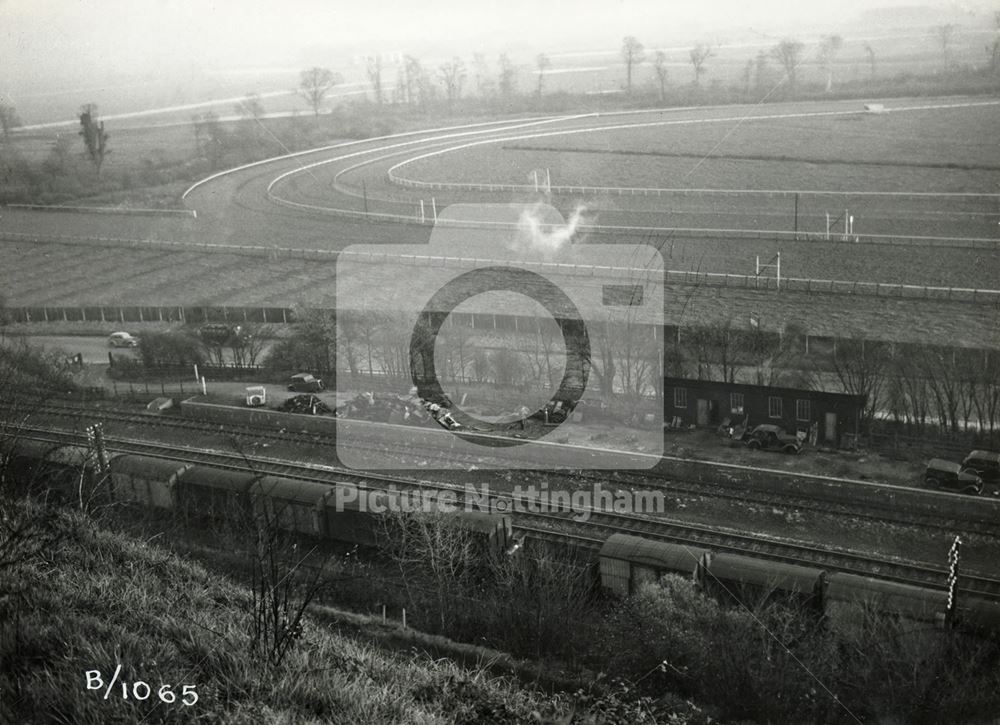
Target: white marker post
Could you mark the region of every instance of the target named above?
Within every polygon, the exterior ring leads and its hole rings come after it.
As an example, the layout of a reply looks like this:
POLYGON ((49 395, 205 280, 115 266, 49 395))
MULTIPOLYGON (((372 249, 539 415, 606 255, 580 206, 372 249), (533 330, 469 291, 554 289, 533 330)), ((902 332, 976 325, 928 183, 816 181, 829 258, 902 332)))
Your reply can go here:
POLYGON ((196 382, 198 382, 200 378, 197 364, 193 364, 194 372, 194 378, 196 382))
POLYGON ((204 376, 202 376, 200 380, 202 390, 202 394, 203 396, 207 395, 206 385, 206 381, 204 376))
POLYGON ((432 218, 435 223, 436 223, 437 219, 436 204, 436 200, 433 196, 432 199, 432 218))
POLYGON ((425 223, 425 209, 424 202, 421 198, 420 203, 420 219, 421 223, 425 223))

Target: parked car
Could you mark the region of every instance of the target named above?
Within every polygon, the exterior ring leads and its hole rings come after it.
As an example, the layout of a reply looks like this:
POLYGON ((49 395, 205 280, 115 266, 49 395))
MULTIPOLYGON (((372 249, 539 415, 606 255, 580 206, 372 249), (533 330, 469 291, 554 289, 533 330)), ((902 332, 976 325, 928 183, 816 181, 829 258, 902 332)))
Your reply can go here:
POLYGON ((747 447, 753 450, 759 449, 780 451, 791 454, 799 453, 803 444, 803 436, 788 433, 778 425, 770 424, 761 424, 748 431, 744 432, 741 439, 747 447))
POLYGON ((108 339, 108 345, 111 347, 137 347, 139 344, 139 339, 126 332, 113 332, 108 339))
POLYGON ((928 463, 925 473, 924 481, 927 486, 944 490, 959 492, 974 495, 980 494, 983 489, 983 481, 981 477, 973 472, 964 470, 960 464, 940 459, 933 459, 928 463))
POLYGON ((204 342, 210 345, 228 345, 231 341, 237 340, 244 336, 242 325, 232 325, 224 323, 211 323, 202 326, 199 330, 199 335, 204 342))
POLYGON ((288 386, 288 390, 292 392, 318 392, 324 390, 325 386, 322 380, 308 373, 299 373, 292 376, 290 384, 288 386))
POLYGON ((964 459, 961 465, 963 469, 976 474, 986 482, 995 483, 1000 483, 1000 453, 996 452, 978 450, 974 450, 964 459))

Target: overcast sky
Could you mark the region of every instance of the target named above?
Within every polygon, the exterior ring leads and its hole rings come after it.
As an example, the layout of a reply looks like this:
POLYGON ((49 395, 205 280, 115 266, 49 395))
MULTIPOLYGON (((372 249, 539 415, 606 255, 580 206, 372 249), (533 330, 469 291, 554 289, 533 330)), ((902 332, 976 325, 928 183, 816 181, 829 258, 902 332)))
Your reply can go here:
POLYGON ((857 38, 857 25, 849 25, 863 10, 880 7, 925 6, 949 12, 953 18, 986 27, 998 0, 736 0, 379 0, 351 3, 334 0, 289 0, 282 2, 255 2, 251 0, 0 0, 0 96, 16 97, 114 82, 121 88, 131 79, 181 78, 212 69, 259 68, 300 68, 315 64, 335 66, 358 53, 400 51, 426 59, 505 50, 530 58, 536 53, 616 49, 624 35, 635 35, 649 48, 697 42, 720 42, 740 32, 764 39, 797 33, 841 32, 857 38))
POLYGON ((534 45, 541 51, 549 44, 585 46, 603 42, 613 47, 623 35, 634 34, 650 47, 678 35, 696 36, 738 28, 756 27, 764 31, 844 22, 865 8, 910 5, 972 8, 986 14, 992 3, 981 0, 959 3, 936 0, 669 0, 398 0, 350 3, 333 0, 288 0, 284 2, 255 2, 247 0, 0 0, 0 54, 5 71, 21 74, 75 63, 77 54, 87 61, 148 66, 193 62, 204 65, 300 64, 303 54, 329 46, 378 47, 384 50, 465 45, 457 51, 464 54, 478 47, 489 50, 503 44, 534 45))

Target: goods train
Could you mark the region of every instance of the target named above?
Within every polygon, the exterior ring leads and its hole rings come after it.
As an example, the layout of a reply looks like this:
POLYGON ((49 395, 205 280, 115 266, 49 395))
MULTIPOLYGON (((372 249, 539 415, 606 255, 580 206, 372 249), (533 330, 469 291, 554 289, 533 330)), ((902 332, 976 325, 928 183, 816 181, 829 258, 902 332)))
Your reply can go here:
MULTIPOLYGON (((404 510, 418 502, 402 500, 406 492, 362 489, 350 483, 328 484, 185 463, 154 457, 127 454, 110 457, 105 487, 94 488, 93 459, 86 448, 23 440, 13 444, 0 442, 0 456, 6 455, 9 471, 23 474, 14 478, 45 490, 52 499, 75 502, 83 495, 104 502, 128 503, 212 518, 226 518, 244 513, 271 519, 281 530, 327 539, 371 546, 377 544, 384 527, 379 524, 384 512, 404 510)), ((504 553, 514 544, 510 517, 486 512, 454 511, 454 523, 477 536, 485 552, 504 553)), ((433 510, 434 498, 424 497, 433 510)))
MULTIPOLYGON (((654 580, 664 574, 682 575, 720 598, 754 602, 762 596, 775 594, 798 600, 807 607, 835 621, 844 621, 859 611, 859 605, 881 612, 895 614, 915 621, 942 624, 947 620, 948 593, 944 591, 840 572, 828 572, 817 568, 771 561, 680 544, 651 540, 624 534, 614 534, 602 546, 599 556, 601 582, 605 589, 622 596, 630 595, 644 582, 654 580)), ((1000 633, 1000 602, 963 595, 959 589, 952 618, 964 628, 1000 633)))
MULTIPOLYGON (((380 513, 394 508, 399 492, 360 489, 349 483, 329 484, 242 472, 125 453, 109 459, 107 484, 98 494, 108 500, 217 517, 245 511, 268 515, 281 529, 306 535, 364 545, 379 545, 380 513)), ((664 574, 679 574, 721 599, 753 601, 765 594, 780 594, 799 601, 805 607, 834 621, 851 617, 859 605, 919 621, 943 625, 948 615, 948 594, 944 591, 740 555, 615 533, 600 548, 597 571, 604 590, 627 597, 646 581, 652 581, 664 574)), ((80 485, 90 476, 93 458, 87 448, 26 440, 15 443, 0 441, 0 457, 5 456, 11 470, 29 473, 18 480, 33 480, 57 498, 75 501, 92 486, 80 485)), ((491 513, 455 512, 457 524, 474 533, 490 556, 516 549, 510 517, 491 513)), ((1000 633, 1000 602, 959 594, 951 620, 968 629, 1000 633)))

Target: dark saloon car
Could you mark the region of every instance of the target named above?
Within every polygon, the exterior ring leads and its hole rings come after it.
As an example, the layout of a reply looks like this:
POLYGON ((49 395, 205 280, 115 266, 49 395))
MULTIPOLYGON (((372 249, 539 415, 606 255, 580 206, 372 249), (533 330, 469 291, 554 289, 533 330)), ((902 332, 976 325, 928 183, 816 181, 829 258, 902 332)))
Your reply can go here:
POLYGON ((976 474, 986 482, 995 484, 1000 483, 1000 453, 988 451, 974 450, 963 460, 962 465, 963 469, 976 474))
POLYGON ((979 495, 983 489, 983 479, 973 472, 964 470, 960 464, 939 459, 932 459, 928 464, 925 473, 924 481, 927 486, 943 490, 963 493, 973 495, 979 495))
POLYGON ((760 424, 751 430, 743 433, 742 439, 747 447, 754 450, 761 449, 779 451, 791 454, 799 453, 803 444, 803 440, 800 436, 788 433, 779 426, 772 424, 760 424))

